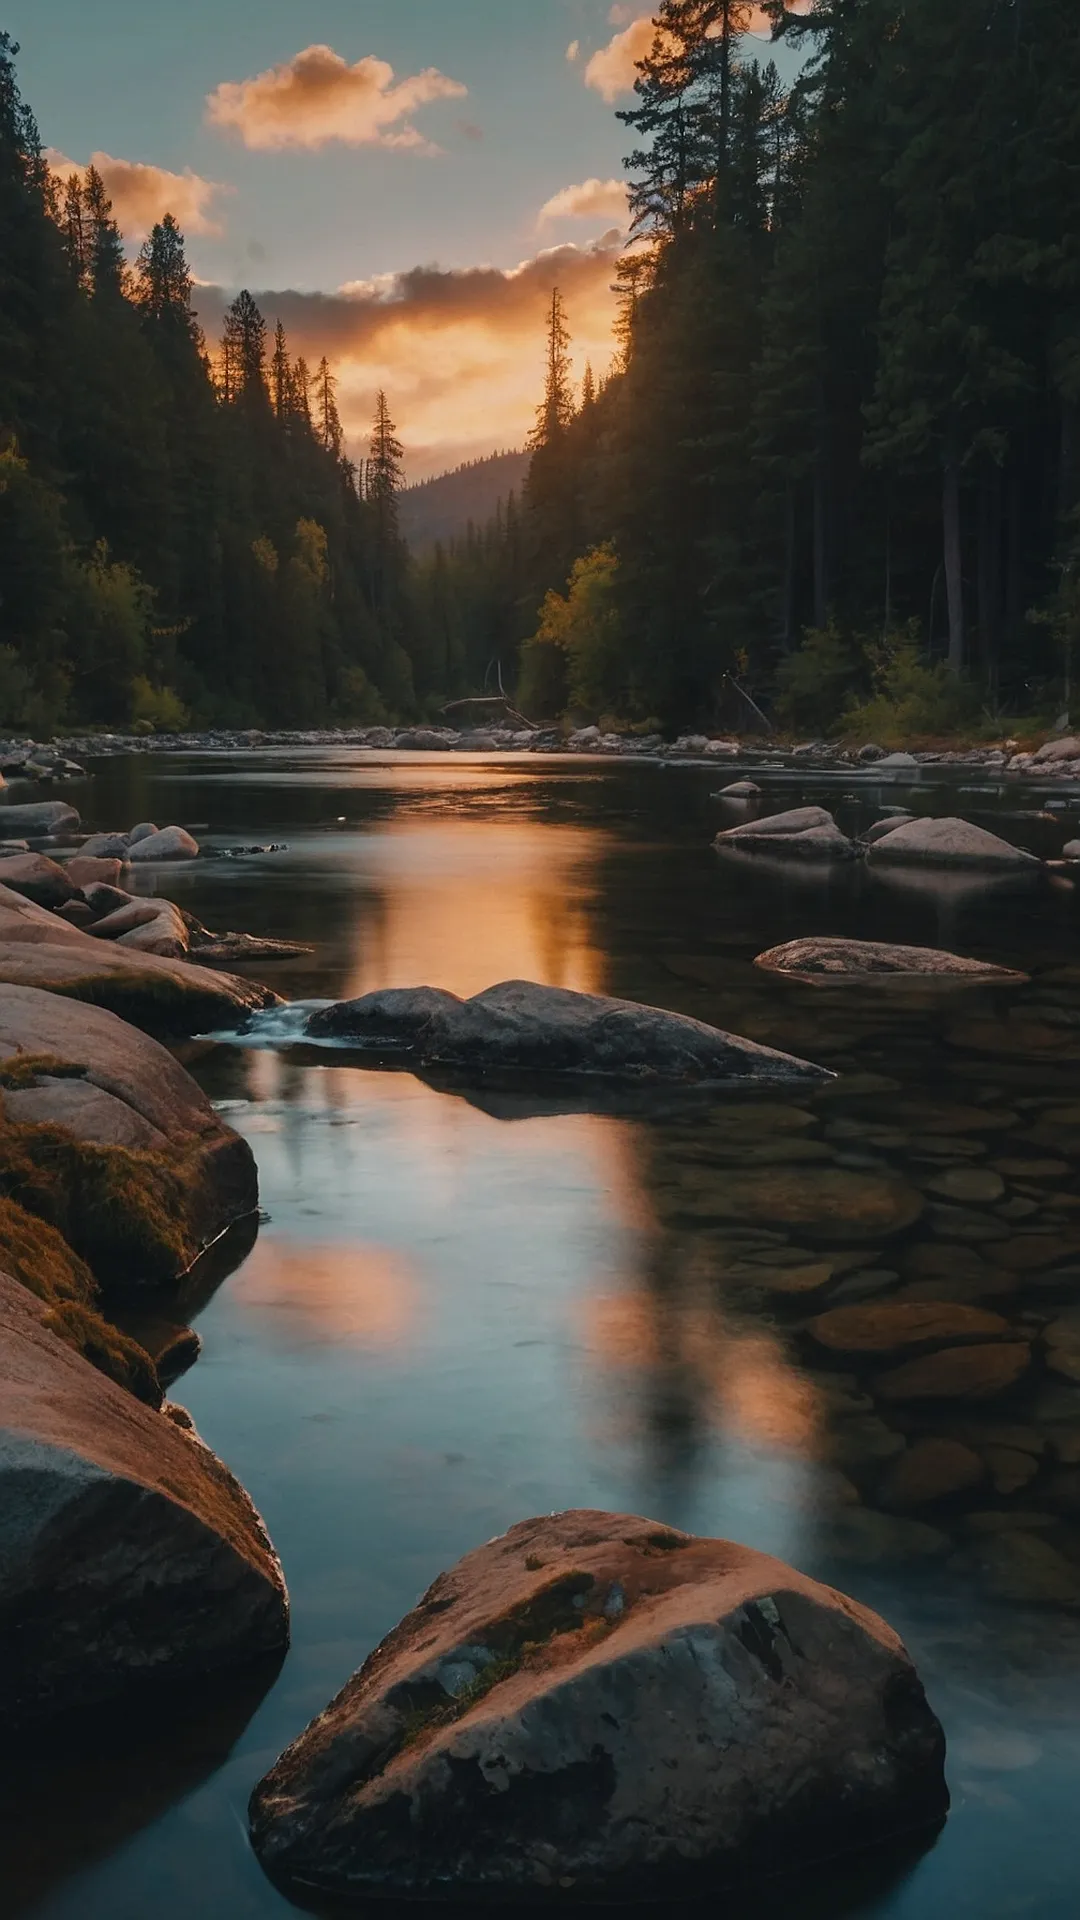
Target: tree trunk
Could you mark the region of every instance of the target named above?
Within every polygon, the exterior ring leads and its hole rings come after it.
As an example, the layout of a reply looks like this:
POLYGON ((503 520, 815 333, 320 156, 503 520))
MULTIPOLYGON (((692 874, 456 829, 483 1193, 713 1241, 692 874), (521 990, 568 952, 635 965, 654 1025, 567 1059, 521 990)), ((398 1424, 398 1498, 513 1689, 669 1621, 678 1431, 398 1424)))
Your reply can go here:
POLYGON ((783 584, 782 645, 785 654, 791 651, 795 636, 795 597, 797 558, 796 549, 797 525, 796 492, 794 483, 789 481, 786 488, 785 509, 785 546, 783 584))
POLYGON ((824 452, 819 442, 813 478, 813 566, 814 588, 814 621, 817 628, 824 628, 827 622, 829 598, 827 520, 826 478, 824 452))
POLYGON ((943 492, 944 565, 945 569, 949 626, 948 665, 957 674, 963 670, 965 655, 964 610, 962 566, 962 548, 959 467, 951 459, 945 466, 943 492))
POLYGON ((983 468, 980 478, 978 538, 978 594, 980 646, 985 679, 992 693, 997 691, 1000 642, 1001 586, 1001 472, 994 463, 983 468))

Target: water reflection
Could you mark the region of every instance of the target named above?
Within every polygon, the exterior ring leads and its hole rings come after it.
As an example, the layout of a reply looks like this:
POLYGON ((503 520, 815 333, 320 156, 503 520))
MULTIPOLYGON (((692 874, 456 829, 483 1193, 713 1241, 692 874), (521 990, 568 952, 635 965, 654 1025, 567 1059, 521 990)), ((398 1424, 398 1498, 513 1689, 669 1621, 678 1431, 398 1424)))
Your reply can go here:
MULTIPOLYGON (((269 1220, 247 1265, 200 1305, 203 1356, 181 1387, 199 1428, 252 1490, 284 1560, 294 1600, 294 1645, 280 1680, 218 1773, 177 1781, 149 1825, 119 1822, 93 1856, 56 1831, 55 1806, 93 1794, 66 1778, 53 1804, 49 1871, 25 1906, 34 1919, 270 1920, 291 1910, 251 1865, 242 1832, 249 1786, 445 1564, 527 1513, 594 1504, 749 1541, 843 1587, 888 1615, 910 1644, 950 1736, 954 1813, 944 1836, 907 1877, 798 1889, 801 1920, 1073 1920, 1080 1727, 1080 1128, 1075 897, 980 887, 946 899, 847 868, 827 881, 714 856, 716 771, 355 764, 355 756, 265 756, 234 769, 112 767, 97 796, 108 826, 157 815, 212 822, 211 842, 289 840, 291 853, 266 862, 205 861, 168 884, 202 920, 309 941, 311 960, 273 975, 284 992, 318 998, 425 980, 465 993, 514 974, 656 1001, 836 1067, 845 1079, 821 1097, 708 1102, 701 1112, 551 1113, 540 1101, 484 1086, 453 1099, 405 1074, 371 1073, 328 1060, 217 1048, 194 1068, 256 1150, 269 1220), (886 1375, 927 1356, 830 1346, 813 1324, 829 1312, 931 1301, 1000 1315, 1008 1333, 986 1341, 1030 1350, 1021 1375, 1002 1392, 896 1397, 886 1375), (1033 973, 1022 993, 940 997, 820 990, 756 972, 754 954, 796 936, 828 932, 949 945, 1033 973), (957 1462, 957 1447, 976 1459, 966 1486, 912 1488, 911 1462, 957 1462)), ((835 800, 835 788, 757 774, 769 804, 835 800)), ((873 788, 840 805, 849 831, 875 810, 873 788)))

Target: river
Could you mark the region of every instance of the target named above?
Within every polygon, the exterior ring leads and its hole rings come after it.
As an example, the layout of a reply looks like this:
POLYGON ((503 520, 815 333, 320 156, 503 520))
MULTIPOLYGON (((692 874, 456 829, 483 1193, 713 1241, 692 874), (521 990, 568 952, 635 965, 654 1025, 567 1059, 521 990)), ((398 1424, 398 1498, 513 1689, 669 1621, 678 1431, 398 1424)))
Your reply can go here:
MULTIPOLYGON (((252 1493, 281 1555, 292 1596, 293 1646, 279 1674, 172 1706, 147 1728, 114 1727, 91 1746, 35 1759, 5 1810, 6 1914, 31 1920, 267 1920, 296 1910, 264 1879, 247 1846, 244 1809, 251 1786, 443 1566, 523 1516, 578 1505, 623 1510, 765 1548, 879 1608, 905 1637, 948 1735, 953 1814, 938 1841, 883 1886, 835 1878, 800 1913, 905 1920, 1072 1920, 1080 1875, 1080 1368, 1042 1358, 1003 1401, 875 1408, 864 1365, 811 1352, 803 1326, 814 1311, 915 1286, 990 1307, 1034 1347, 1080 1295, 1080 1225, 1073 1153, 1080 1153, 1078 894, 1049 880, 1020 892, 975 881, 883 880, 860 866, 817 871, 717 858, 710 839, 737 816, 710 793, 734 775, 696 766, 284 750, 100 761, 84 808, 93 827, 176 821, 194 828, 208 856, 158 884, 208 924, 304 942, 312 954, 260 970, 289 999, 336 999, 386 985, 434 984, 466 994, 510 976, 614 993, 678 1009, 864 1077, 811 1111, 789 1094, 693 1114, 561 1111, 551 1102, 437 1089, 411 1077, 239 1040, 193 1044, 181 1054, 258 1157, 265 1220, 253 1251, 196 1313, 203 1355, 172 1392, 252 1493), (784 1291, 784 1275, 822 1255, 771 1217, 731 1206, 741 1171, 895 1174, 926 1191, 945 1173, 1004 1167, 981 1201, 951 1208, 939 1195, 912 1239, 845 1233, 839 1280, 811 1304, 784 1291), (753 955, 779 941, 825 931, 943 945, 1034 973, 1024 993, 952 996, 803 988, 754 972, 753 955), (887 1494, 901 1436, 952 1439, 977 1457, 977 1483, 917 1512, 887 1494), (284 842, 284 851, 227 857, 251 842, 284 842)), ((772 806, 822 800, 853 828, 893 804, 978 817, 1042 852, 1061 842, 1039 788, 917 786, 771 771, 757 776, 772 806)))

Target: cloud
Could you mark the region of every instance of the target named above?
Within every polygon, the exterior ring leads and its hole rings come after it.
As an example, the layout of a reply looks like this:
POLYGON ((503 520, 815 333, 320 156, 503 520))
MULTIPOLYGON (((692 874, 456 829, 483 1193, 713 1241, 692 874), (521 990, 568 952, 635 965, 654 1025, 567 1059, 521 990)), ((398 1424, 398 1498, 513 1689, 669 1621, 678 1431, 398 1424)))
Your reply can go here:
POLYGON ((575 39, 568 46, 566 52, 566 58, 569 63, 573 64, 577 62, 580 52, 580 41, 575 39))
POLYGON ((628 190, 625 181, 613 178, 605 181, 595 177, 561 190, 544 204, 538 217, 538 226, 569 218, 587 218, 627 224, 628 190))
MULTIPOLYGON (((179 174, 151 164, 117 159, 104 152, 95 152, 88 163, 97 169, 112 203, 114 216, 126 239, 142 240, 166 213, 171 213, 186 234, 220 236, 225 229, 221 221, 213 217, 216 198, 232 189, 205 179, 188 169, 179 174)), ((45 158, 52 172, 63 181, 86 170, 56 149, 46 149, 45 158)))
MULTIPOLYGON (((637 65, 650 54, 656 33, 655 21, 651 13, 634 15, 630 6, 614 5, 609 16, 611 23, 622 25, 622 31, 616 33, 608 44, 593 54, 585 67, 584 82, 611 104, 621 95, 632 91, 638 76, 637 65)), ((746 31, 756 35, 771 34, 771 21, 760 6, 754 5, 746 31)), ((788 11, 798 13, 808 11, 812 0, 788 0, 788 11)), ((718 26, 714 31, 718 37, 720 30, 718 26)))
POLYGON ((316 150, 334 141, 353 146, 370 145, 434 151, 408 119, 416 110, 436 100, 465 97, 468 88, 431 68, 396 82, 392 66, 371 55, 351 65, 327 45, 317 43, 298 53, 289 61, 245 81, 221 83, 207 98, 206 119, 210 125, 238 134, 246 148, 258 150, 293 148, 316 150))
POLYGON ((616 34, 608 44, 592 55, 585 68, 585 84, 600 94, 610 105, 623 93, 632 90, 638 75, 636 65, 650 53, 656 30, 651 14, 633 20, 626 28, 616 34))
MULTIPOLYGON (((255 298, 271 326, 280 317, 287 330, 291 349, 316 362, 325 352, 339 378, 338 401, 354 458, 364 452, 376 393, 384 386, 405 447, 407 472, 414 481, 501 446, 522 445, 532 425, 543 382, 545 312, 553 287, 558 284, 566 303, 578 376, 589 358, 598 372, 605 370, 612 356, 613 278, 624 237, 612 230, 591 246, 565 245, 541 251, 510 270, 486 266, 451 270, 432 265, 345 285, 337 293, 255 292, 255 298)), ((212 340, 219 335, 226 295, 218 288, 200 287, 197 302, 203 326, 212 340)))

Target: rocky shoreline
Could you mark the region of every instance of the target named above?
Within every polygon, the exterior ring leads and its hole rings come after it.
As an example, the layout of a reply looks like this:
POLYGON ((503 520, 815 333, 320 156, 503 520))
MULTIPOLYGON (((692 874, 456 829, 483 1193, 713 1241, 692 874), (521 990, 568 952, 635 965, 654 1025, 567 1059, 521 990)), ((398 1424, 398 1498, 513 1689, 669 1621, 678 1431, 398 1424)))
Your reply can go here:
POLYGON ((1080 780, 1080 735, 1058 734, 1030 752, 1010 738, 996 744, 891 752, 870 742, 855 747, 821 739, 784 745, 762 736, 716 737, 685 733, 670 741, 658 733, 643 735, 602 732, 595 725, 574 730, 489 728, 460 730, 435 726, 293 730, 214 729, 174 734, 98 733, 66 737, 47 743, 0 741, 0 772, 6 779, 65 780, 82 775, 81 759, 137 754, 243 751, 278 747, 357 748, 376 751, 543 753, 686 762, 749 761, 762 766, 832 769, 899 777, 926 768, 973 768, 994 774, 1080 780))

